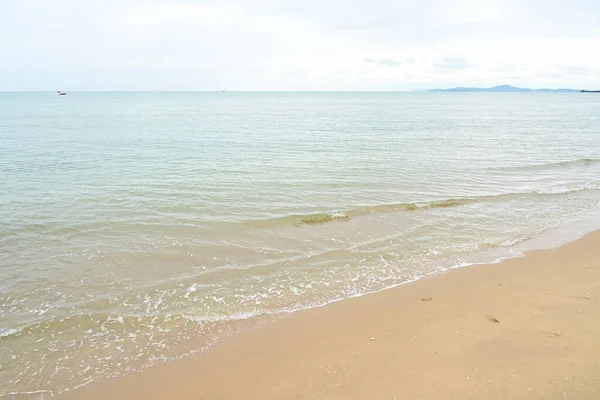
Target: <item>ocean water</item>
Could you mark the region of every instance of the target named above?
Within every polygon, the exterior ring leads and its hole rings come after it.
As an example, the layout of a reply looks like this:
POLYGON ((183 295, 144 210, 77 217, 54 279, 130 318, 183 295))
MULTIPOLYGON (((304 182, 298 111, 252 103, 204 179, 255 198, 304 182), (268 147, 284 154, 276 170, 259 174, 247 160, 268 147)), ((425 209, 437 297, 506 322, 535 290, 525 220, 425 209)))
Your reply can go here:
POLYGON ((0 93, 0 398, 43 398, 90 383, 196 353, 227 336, 291 312, 391 287, 452 268, 517 256, 532 239, 554 244, 600 225, 600 95, 574 93, 451 93, 70 93, 64 97, 48 93, 0 93))

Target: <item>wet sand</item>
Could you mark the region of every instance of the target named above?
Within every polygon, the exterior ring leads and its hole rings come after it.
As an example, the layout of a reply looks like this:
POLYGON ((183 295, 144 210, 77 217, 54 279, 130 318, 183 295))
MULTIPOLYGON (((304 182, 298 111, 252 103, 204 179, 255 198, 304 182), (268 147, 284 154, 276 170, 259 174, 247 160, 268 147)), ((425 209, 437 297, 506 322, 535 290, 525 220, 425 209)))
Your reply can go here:
POLYGON ((524 257, 495 264, 458 269, 382 292, 296 313, 228 339, 201 355, 156 367, 141 373, 89 385, 59 397, 65 399, 192 399, 196 400, 249 399, 406 399, 600 399, 600 232, 596 232, 558 249, 530 252, 524 257))

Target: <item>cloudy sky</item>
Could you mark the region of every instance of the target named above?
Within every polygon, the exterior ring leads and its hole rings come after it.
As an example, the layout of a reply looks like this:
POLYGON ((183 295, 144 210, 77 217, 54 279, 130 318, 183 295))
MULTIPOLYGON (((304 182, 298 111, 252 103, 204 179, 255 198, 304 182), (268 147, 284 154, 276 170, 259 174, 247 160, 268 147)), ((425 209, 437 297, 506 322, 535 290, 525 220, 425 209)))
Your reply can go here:
POLYGON ((0 90, 403 90, 464 85, 471 86, 488 86, 507 83, 519 86, 548 87, 600 88, 600 0, 293 0, 0 0, 0 90))

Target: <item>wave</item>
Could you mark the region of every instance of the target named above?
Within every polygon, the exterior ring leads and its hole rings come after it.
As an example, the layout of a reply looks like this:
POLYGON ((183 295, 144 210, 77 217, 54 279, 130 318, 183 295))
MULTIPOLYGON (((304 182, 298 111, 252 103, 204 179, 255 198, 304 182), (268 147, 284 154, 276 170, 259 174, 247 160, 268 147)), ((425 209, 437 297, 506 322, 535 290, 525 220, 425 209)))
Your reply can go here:
POLYGON ((409 202, 364 206, 346 210, 317 213, 303 214, 297 214, 279 217, 256 220, 246 221, 247 224, 258 226, 307 225, 319 225, 334 222, 347 222, 356 217, 372 214, 376 214, 391 213, 401 211, 412 212, 459 207, 471 204, 527 196, 554 196, 589 190, 593 190, 599 187, 595 184, 589 182, 578 186, 560 187, 552 188, 527 192, 518 192, 495 194, 461 198, 454 198, 416 202, 409 202))
POLYGON ((291 217, 296 219, 303 224, 321 224, 336 221, 349 221, 351 218, 372 213, 382 213, 398 211, 416 211, 434 208, 444 208, 455 207, 474 202, 474 199, 449 199, 423 202, 405 203, 387 204, 361 207, 341 212, 322 213, 303 215, 296 215, 291 217))
POLYGON ((306 224, 321 224, 334 221, 334 220, 343 221, 348 221, 350 218, 346 213, 342 212, 337 212, 333 213, 324 213, 301 216, 297 216, 300 218, 300 222, 306 224))
POLYGON ((542 169, 575 166, 588 166, 596 164, 600 164, 600 158, 581 158, 579 159, 569 160, 539 164, 535 164, 516 166, 494 167, 488 168, 488 170, 508 170, 513 171, 518 170, 522 171, 542 169))
POLYGON ((248 221, 249 224, 261 226, 290 225, 299 225, 303 224, 312 225, 317 225, 332 222, 346 222, 355 217, 375 213, 386 213, 400 211, 416 211, 434 208, 444 208, 455 207, 477 201, 474 199, 451 199, 421 202, 416 202, 387 204, 359 207, 343 211, 339 211, 305 214, 298 214, 259 220, 248 221))

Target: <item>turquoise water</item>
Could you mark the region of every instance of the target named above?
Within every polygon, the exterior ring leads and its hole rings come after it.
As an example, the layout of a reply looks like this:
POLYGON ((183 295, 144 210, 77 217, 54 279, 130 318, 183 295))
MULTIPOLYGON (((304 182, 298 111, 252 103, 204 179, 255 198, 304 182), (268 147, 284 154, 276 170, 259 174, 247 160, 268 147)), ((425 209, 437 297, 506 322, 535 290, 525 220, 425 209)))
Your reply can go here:
POLYGON ((51 93, 0 93, 0 396, 30 393, 25 397, 42 398, 92 382, 198 352, 222 338, 258 321, 401 284, 449 268, 519 255, 525 242, 585 221, 588 228, 600 218, 600 96, 576 93, 474 94, 392 93, 105 93, 55 95, 51 93))

